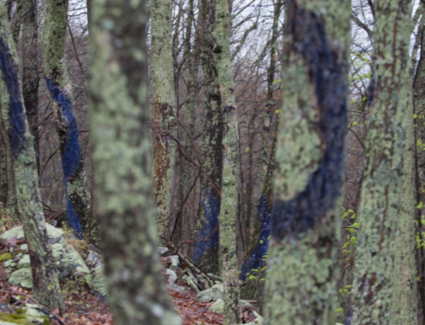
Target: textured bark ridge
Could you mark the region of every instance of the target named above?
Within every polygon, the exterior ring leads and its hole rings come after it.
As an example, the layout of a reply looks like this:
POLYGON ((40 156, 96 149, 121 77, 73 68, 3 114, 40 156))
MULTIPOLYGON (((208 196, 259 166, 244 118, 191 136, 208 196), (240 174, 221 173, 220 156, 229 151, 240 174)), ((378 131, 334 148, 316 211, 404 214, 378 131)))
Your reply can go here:
MULTIPOLYGON (((347 317, 347 324, 396 324, 397 310, 404 303, 405 284, 400 285, 399 281, 405 281, 408 285, 410 274, 406 273, 400 276, 401 266, 396 266, 395 262, 398 254, 398 242, 405 241, 409 226, 402 225, 410 218, 408 210, 401 211, 403 192, 403 160, 406 155, 404 115, 412 116, 406 109, 406 97, 410 91, 406 91, 405 84, 410 85, 410 77, 405 76, 410 72, 408 50, 410 30, 411 0, 383 0, 376 3, 375 9, 376 19, 374 30, 374 74, 369 93, 374 95, 370 102, 365 153, 366 159, 362 186, 360 207, 357 216, 360 228, 357 234, 356 263, 350 308, 347 317), (400 238, 401 232, 405 233, 400 238)), ((410 324, 410 320, 404 318, 401 323, 410 324)), ((403 263, 407 266, 409 263, 406 259, 403 263)))
POLYGON ((18 69, 14 57, 14 50, 9 47, 13 42, 4 5, 0 5, 0 68, 3 76, 1 90, 1 97, 6 97, 9 101, 7 106, 9 110, 8 129, 9 140, 14 161, 14 171, 15 175, 18 211, 24 230, 29 249, 34 287, 34 295, 39 302, 52 308, 64 307, 60 293, 59 283, 50 245, 45 228, 45 224, 38 183, 36 159, 32 139, 29 132, 18 76, 18 69))
POLYGON ((153 150, 154 154, 153 169, 153 191, 155 202, 159 209, 158 224, 159 235, 168 239, 169 235, 168 226, 171 215, 171 194, 177 144, 175 140, 177 133, 174 78, 174 73, 171 42, 172 28, 172 0, 152 0, 150 10, 152 16, 151 23, 152 43, 151 41, 152 76, 154 88, 154 141, 153 150))
POLYGON ((145 1, 119 0, 93 0, 92 5, 92 27, 90 35, 90 72, 91 76, 90 91, 92 102, 90 111, 92 155, 94 168, 94 191, 96 199, 96 212, 101 222, 102 245, 109 296, 108 302, 117 324, 181 325, 182 322, 169 301, 165 287, 159 257, 156 250, 157 245, 155 209, 152 201, 151 175, 152 165, 149 120, 150 116, 147 98, 146 69, 146 24, 148 19, 145 1))
POLYGON ((325 1, 292 0, 287 3, 287 22, 285 34, 285 56, 282 71, 282 109, 278 112, 280 120, 276 157, 275 192, 271 229, 272 239, 269 246, 264 313, 268 324, 333 324, 336 298, 335 286, 338 274, 339 209, 338 203, 343 183, 344 149, 348 87, 348 56, 350 40, 350 1, 344 0, 337 1, 333 0, 325 1))
POLYGON ((43 68, 47 87, 56 105, 56 126, 60 147, 61 158, 67 201, 66 211, 68 223, 78 237, 83 238, 85 234, 91 242, 98 244, 99 240, 96 221, 91 214, 90 195, 84 169, 84 160, 80 148, 78 128, 73 110, 73 102, 71 96, 71 86, 69 82, 65 61, 65 47, 67 24, 68 0, 57 1, 49 0, 46 4, 46 19, 43 31, 43 68))
MULTIPOLYGON (((274 239, 281 239, 285 236, 299 234, 313 228, 317 222, 334 206, 342 190, 344 161, 344 146, 346 129, 347 89, 347 67, 341 60, 342 53, 340 49, 333 49, 325 28, 324 21, 313 12, 304 8, 295 8, 296 16, 290 20, 294 45, 291 55, 295 56, 298 62, 294 62, 298 69, 302 69, 302 63, 307 78, 303 81, 309 84, 307 90, 313 99, 311 103, 300 103, 305 120, 300 123, 296 121, 283 121, 278 144, 287 154, 287 150, 295 149, 289 157, 284 157, 281 150, 278 154, 279 164, 277 168, 279 172, 279 179, 276 185, 280 185, 277 194, 273 216, 272 227, 272 235, 274 239), (298 169, 306 185, 298 181, 295 186, 290 184, 298 175, 292 168, 298 169), (306 147, 301 146, 295 141, 305 141, 306 147), (311 139, 304 137, 297 139, 300 134, 305 135, 310 135, 311 139), (302 159, 301 163, 294 159, 296 154, 302 159), (305 149, 310 150, 310 154, 304 154, 305 149), (288 202, 284 199, 294 195, 288 202), (299 20, 303 21, 303 25, 299 26, 299 20)), ((288 114, 282 111, 282 116, 288 114)))
POLYGON ((217 64, 218 79, 222 103, 223 123, 225 131, 223 137, 223 166, 221 200, 220 213, 218 218, 220 227, 219 244, 221 274, 223 279, 224 291, 224 325, 236 324, 240 323, 239 306, 239 292, 236 238, 236 230, 238 195, 237 176, 239 172, 239 145, 238 120, 234 90, 234 84, 231 60, 230 46, 231 24, 231 15, 229 11, 229 0, 217 0, 216 14, 216 29, 213 34, 216 42, 214 52, 217 64))
POLYGON ((200 230, 196 239, 208 239, 205 243, 201 242, 197 242, 194 246, 194 254, 193 258, 196 263, 202 262, 203 269, 208 272, 213 273, 218 273, 218 242, 219 230, 217 226, 218 222, 218 216, 220 211, 223 162, 223 117, 222 113, 220 88, 218 82, 217 62, 213 54, 213 48, 214 44, 211 35, 215 31, 216 19, 215 13, 216 9, 216 0, 202 0, 198 2, 199 6, 199 18, 203 25, 207 26, 208 32, 200 28, 199 33, 201 51, 201 55, 204 77, 204 91, 205 95, 204 106, 205 115, 203 128, 202 163, 202 168, 204 172, 201 176, 201 187, 199 216, 196 228, 200 230))

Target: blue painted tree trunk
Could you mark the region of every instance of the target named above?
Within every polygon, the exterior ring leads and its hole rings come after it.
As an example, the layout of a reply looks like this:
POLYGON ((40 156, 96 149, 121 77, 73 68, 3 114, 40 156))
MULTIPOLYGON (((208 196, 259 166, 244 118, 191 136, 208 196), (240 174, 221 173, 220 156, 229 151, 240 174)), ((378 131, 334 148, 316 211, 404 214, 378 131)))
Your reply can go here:
POLYGON ((193 261, 197 264, 201 262, 201 259, 204 254, 211 251, 217 251, 218 247, 219 234, 218 219, 219 214, 220 210, 220 200, 216 196, 212 190, 202 191, 207 193, 201 193, 201 203, 204 209, 206 218, 204 223, 199 233, 196 238, 196 240, 201 240, 196 242, 194 246, 194 250, 193 261))
POLYGON ((47 235, 38 182, 36 157, 32 138, 29 131, 19 80, 18 67, 16 63, 16 54, 4 4, 0 4, 0 66, 2 77, 0 81, 0 92, 3 100, 0 108, 8 112, 8 122, 4 121, 8 134, 10 149, 12 153, 17 206, 18 215, 22 223, 30 258, 34 297, 42 304, 54 309, 58 307, 63 310, 64 306, 60 292, 58 277, 49 240, 47 235))
POLYGON ((67 203, 66 209, 67 221, 70 227, 73 229, 76 236, 81 239, 83 238, 83 233, 82 222, 75 209, 74 205, 78 204, 78 202, 72 200, 68 192, 68 182, 78 175, 81 171, 83 165, 79 139, 79 135, 75 116, 72 110, 72 101, 69 95, 55 83, 47 77, 45 77, 46 84, 51 96, 61 110, 62 115, 61 128, 57 131, 62 134, 59 135, 61 158, 67 203))
POLYGON ((241 272, 240 276, 240 280, 245 281, 248 276, 253 272, 255 272, 265 266, 265 258, 268 248, 269 241, 270 237, 270 231, 271 215, 270 206, 264 194, 262 194, 260 200, 258 212, 259 221, 260 225, 260 235, 250 257, 244 263, 241 272))

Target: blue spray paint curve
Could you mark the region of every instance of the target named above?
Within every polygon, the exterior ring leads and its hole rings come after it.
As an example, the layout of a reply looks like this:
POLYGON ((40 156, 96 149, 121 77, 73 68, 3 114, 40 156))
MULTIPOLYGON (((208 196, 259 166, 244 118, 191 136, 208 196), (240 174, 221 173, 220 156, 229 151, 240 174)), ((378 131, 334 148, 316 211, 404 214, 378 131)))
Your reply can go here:
POLYGON ((270 232, 271 214, 269 203, 267 201, 263 193, 260 198, 258 213, 261 232, 256 244, 248 260, 249 261, 245 261, 240 274, 240 280, 245 281, 247 277, 252 272, 261 268, 265 265, 264 256, 266 255, 268 248, 270 232))
POLYGON ((218 219, 220 208, 219 201, 212 192, 213 191, 209 190, 204 193, 201 192, 201 202, 203 206, 205 213, 206 219, 196 239, 205 239, 209 238, 208 240, 204 241, 195 242, 193 260, 196 264, 199 262, 203 254, 217 248, 219 239, 218 219), (202 195, 204 194, 206 199, 203 199, 202 195), (216 228, 215 234, 211 235, 216 228))
POLYGON ((21 100, 21 92, 19 84, 19 80, 17 67, 10 52, 6 42, 0 37, 0 63, 3 76, 9 96, 9 126, 8 135, 11 147, 12 155, 16 158, 24 148, 26 127, 25 120, 25 111, 24 106, 21 100))
POLYGON ((317 170, 313 172, 304 190, 291 200, 287 201, 275 201, 272 219, 272 236, 278 240, 288 235, 296 235, 313 227, 317 221, 327 213, 340 195, 343 182, 344 154, 344 146, 346 130, 346 110, 347 83, 345 62, 341 58, 337 50, 332 47, 326 34, 324 24, 320 18, 312 12, 305 9, 299 9, 299 15, 304 16, 308 24, 300 25, 293 21, 291 27, 294 31, 295 37, 294 49, 299 57, 303 59, 308 70, 308 74, 311 84, 315 85, 315 92, 320 113, 320 120, 315 124, 316 131, 326 146, 317 170))
POLYGON ((63 123, 67 126, 64 128, 60 128, 66 133, 62 135, 62 139, 59 139, 61 148, 61 157, 67 202, 66 211, 67 219, 69 226, 73 228, 75 235, 81 239, 83 237, 83 233, 81 221, 77 214, 69 197, 67 186, 68 181, 73 178, 76 173, 80 169, 81 153, 78 130, 75 116, 72 110, 72 102, 70 96, 54 82, 45 76, 46 85, 53 99, 61 110, 63 119, 63 123))

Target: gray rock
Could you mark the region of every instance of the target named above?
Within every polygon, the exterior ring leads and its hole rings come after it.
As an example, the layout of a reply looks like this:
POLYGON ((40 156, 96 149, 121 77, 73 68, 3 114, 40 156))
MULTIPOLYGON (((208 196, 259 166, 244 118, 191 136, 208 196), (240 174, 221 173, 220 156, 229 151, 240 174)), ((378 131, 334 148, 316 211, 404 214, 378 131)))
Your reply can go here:
POLYGON ((24 254, 20 260, 19 260, 18 264, 18 268, 22 269, 23 268, 30 268, 30 258, 29 254, 25 254, 25 256, 24 254))
MULTIPOLYGON (((17 239, 25 239, 25 238, 22 225, 11 229, 1 234, 0 237, 1 239, 6 240, 16 236, 17 239)), ((63 230, 54 227, 48 223, 46 223, 46 228, 49 239, 57 239, 64 236, 64 234, 63 230)))
POLYGON ((223 300, 222 299, 218 299, 218 300, 214 302, 208 310, 215 313, 222 314, 224 313, 224 309, 225 305, 223 300))
POLYGON ((175 283, 178 278, 177 274, 172 270, 168 269, 165 270, 165 271, 168 276, 168 283, 175 283))
POLYGON ((168 248, 164 247, 157 247, 157 250, 160 255, 162 255, 166 254, 169 250, 168 248))
POLYGON ((196 301, 201 302, 206 302, 215 301, 222 298, 223 297, 224 287, 223 289, 223 284, 216 284, 209 289, 199 292, 196 297, 196 301))
POLYGON ((179 258, 179 256, 177 255, 173 255, 168 257, 171 262, 171 265, 168 267, 172 270, 176 270, 178 267, 180 263, 179 258))
POLYGON ((103 263, 102 262, 100 254, 92 250, 88 250, 88 253, 85 261, 87 266, 90 268, 94 268, 99 266, 103 263))
POLYGON ((27 244, 23 244, 19 246, 19 249, 24 251, 28 251, 28 245, 27 244))
POLYGON ((167 287, 168 290, 171 290, 176 291, 181 293, 185 293, 186 292, 185 288, 174 283, 167 283, 166 287, 167 287))
MULTIPOLYGON (((51 243, 54 262, 59 272, 59 278, 62 279, 67 276, 73 271, 83 274, 89 274, 90 270, 85 263, 83 259, 75 249, 74 247, 68 244, 64 236, 63 230, 54 227, 47 223, 46 224, 46 228, 50 243, 51 243)), ((21 286, 25 288, 32 288, 32 279, 30 265, 30 258, 28 254, 18 254, 15 261, 10 260, 3 262, 3 266, 11 273, 9 280, 10 283, 21 286), (18 267, 18 271, 14 269, 18 267)), ((14 237, 24 239, 24 235, 22 226, 19 226, 7 231, 0 235, 3 240, 14 237)), ((17 249, 24 250, 28 250, 28 244, 23 244, 17 249)))
POLYGON ((84 279, 87 284, 102 296, 106 296, 107 294, 107 289, 105 281, 103 264, 90 272, 90 274, 86 275, 84 279))
POLYGON ((70 261, 70 265, 71 265, 73 270, 75 270, 80 273, 86 273, 86 274, 90 273, 90 271, 80 254, 76 251, 74 247, 68 245, 68 256, 70 261))
POLYGON ((31 322, 31 323, 43 325, 45 320, 48 315, 47 315, 39 310, 37 305, 27 303, 25 306, 25 311, 27 318, 27 320, 31 322))
POLYGON ((264 320, 262 316, 260 315, 254 310, 253 313, 254 314, 256 318, 253 322, 247 323, 244 325, 264 325, 264 320))
POLYGON ((31 268, 25 268, 14 271, 10 276, 8 282, 13 285, 17 285, 27 289, 31 289, 33 286, 32 275, 31 268))

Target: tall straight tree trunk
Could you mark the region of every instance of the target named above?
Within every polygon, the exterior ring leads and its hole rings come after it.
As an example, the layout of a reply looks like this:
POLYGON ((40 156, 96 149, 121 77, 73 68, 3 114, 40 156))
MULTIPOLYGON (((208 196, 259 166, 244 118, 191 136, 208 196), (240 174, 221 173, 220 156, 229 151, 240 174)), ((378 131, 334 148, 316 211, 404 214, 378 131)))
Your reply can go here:
POLYGON ((15 51, 4 4, 0 4, 0 67, 2 74, 0 93, 2 98, 8 98, 8 105, 2 105, 1 109, 8 110, 8 122, 4 121, 8 126, 8 136, 14 163, 14 169, 16 185, 17 200, 19 216, 22 222, 30 256, 33 282, 33 294, 39 302, 53 309, 59 307, 63 309, 64 305, 62 300, 57 273, 49 240, 46 231, 40 192, 38 185, 36 158, 23 103, 23 98, 19 82, 18 70, 15 51))
POLYGON ((149 109, 147 99, 148 90, 146 76, 146 24, 148 19, 145 1, 117 0, 92 0, 92 18, 90 66, 90 90, 92 102, 90 113, 92 154, 94 169, 94 180, 96 212, 101 222, 102 245, 109 294, 108 299, 116 324, 137 325, 141 324, 162 325, 177 325, 182 323, 167 296, 159 258, 156 251, 157 241, 155 222, 155 209, 151 201, 151 147, 149 123, 149 109))
POLYGON ((202 167, 200 203, 198 226, 199 231, 197 239, 205 239, 205 241, 200 241, 195 244, 193 258, 196 263, 202 263, 203 270, 213 273, 218 273, 219 266, 218 257, 218 239, 219 235, 218 222, 218 216, 220 211, 223 158, 222 148, 223 144, 223 119, 221 107, 221 99, 220 90, 218 82, 217 65, 213 52, 214 41, 211 36, 215 29, 215 22, 216 0, 201 0, 199 3, 199 19, 202 24, 207 30, 202 27, 199 29, 204 79, 204 116, 202 154, 203 159, 202 163, 202 167))
POLYGON ((66 34, 68 21, 68 0, 47 0, 46 5, 46 12, 43 30, 43 68, 47 87, 55 104, 56 122, 56 128, 59 141, 67 204, 66 211, 68 224, 79 238, 87 237, 93 243, 99 244, 99 240, 96 222, 91 213, 90 194, 84 168, 84 160, 79 141, 79 135, 75 115, 73 111, 72 88, 68 76, 65 55, 66 34))
POLYGON ((37 0, 20 0, 22 27, 22 55, 23 77, 23 93, 27 117, 31 134, 34 136, 34 146, 36 157, 38 174, 40 171, 40 150, 39 145, 40 139, 38 127, 39 126, 38 113, 38 96, 39 74, 38 43, 37 0))
MULTIPOLYGON (((423 191, 425 182, 425 150, 423 150, 423 145, 425 142, 425 89, 423 86, 425 82, 425 15, 422 15, 417 37, 417 47, 420 47, 420 52, 418 64, 413 64, 413 68, 416 68, 416 72, 414 76, 413 93, 414 113, 416 117, 415 122, 415 144, 417 144, 415 151, 415 159, 414 163, 415 167, 416 198, 416 202, 425 202, 425 196, 423 191)), ((421 275, 418 283, 418 287, 423 288, 425 281, 424 275, 425 273, 425 255, 423 249, 417 249, 416 253, 417 269, 419 275, 421 275)), ((425 291, 420 289, 420 295, 419 310, 422 311, 422 318, 425 311, 425 291)), ((418 227, 416 235, 423 240, 422 227, 420 220, 421 211, 417 210, 418 227)), ((412 60, 417 59, 416 50, 412 55, 412 60)))
POLYGON ((6 208, 8 201, 8 168, 7 149, 6 134, 5 130, 3 126, 3 122, 0 113, 0 208, 6 208))
POLYGON ((224 291, 224 325, 236 324, 240 322, 239 305, 239 292, 236 235, 237 210, 238 198, 238 184, 237 180, 239 168, 239 141, 237 112, 234 91, 235 86, 233 78, 230 48, 231 24, 232 24, 228 0, 217 0, 216 11, 216 29, 214 33, 215 41, 214 55, 216 56, 218 78, 222 103, 223 123, 226 129, 223 136, 223 175, 221 204, 219 218, 220 231, 219 239, 221 270, 221 275, 223 279, 224 291))
POLYGON ((174 243, 179 243, 182 239, 187 240, 191 234, 190 229, 187 225, 188 209, 185 207, 191 193, 194 192, 194 183, 198 180, 193 170, 193 166, 191 161, 193 153, 194 139, 193 133, 195 122, 196 99, 198 90, 197 83, 198 76, 199 46, 199 38, 195 33, 195 40, 192 47, 192 34, 194 11, 194 0, 189 0, 188 9, 188 15, 186 19, 185 52, 185 60, 187 63, 188 78, 187 83, 187 93, 185 109, 179 112, 179 118, 184 121, 184 127, 180 128, 179 139, 182 139, 183 148, 180 151, 180 159, 179 170, 180 174, 178 195, 179 201, 178 205, 179 209, 176 219, 176 227, 179 232, 173 239, 174 243))
MULTIPOLYGON (((8 128, 8 122, 9 111, 8 113, 9 100, 8 96, 0 96, 0 108, 4 107, 0 115, 0 126, 1 140, 0 149, 1 147, 0 156, 0 168, 2 169, 1 182, 2 193, 0 194, 4 207, 7 208, 12 215, 17 218, 19 214, 17 207, 16 196, 15 180, 12 154, 7 130, 8 128)), ((3 94, 7 91, 3 84, 3 94)))
MULTIPOLYGON (((279 24, 279 20, 283 4, 278 0, 274 4, 274 10, 272 30, 270 57, 270 63, 268 71, 267 84, 268 88, 266 110, 264 114, 262 132, 261 163, 260 168, 261 194, 258 203, 258 222, 254 224, 246 261, 244 263, 241 274, 241 280, 246 280, 252 270, 260 270, 265 264, 264 260, 267 252, 270 233, 271 214, 272 206, 272 186, 273 174, 275 167, 276 142, 277 136, 276 132, 279 124, 277 119, 273 126, 273 119, 276 114, 277 106, 274 101, 274 81, 276 70, 276 52, 279 24)), ((243 287, 248 297, 257 299, 262 307, 264 292, 264 282, 258 276, 255 282, 251 280, 248 284, 243 287)))
POLYGON ((339 223, 339 199, 343 183, 344 151, 348 86, 348 55, 350 47, 350 0, 326 1, 292 0, 287 2, 284 65, 282 69, 282 108, 279 113, 280 125, 277 143, 275 185, 275 197, 271 230, 272 234, 268 255, 264 314, 267 324, 273 325, 292 324, 335 324, 336 288, 338 274, 339 223))
POLYGON ((399 248, 397 244, 400 239, 399 225, 409 219, 408 215, 411 209, 401 211, 403 191, 403 158, 405 154, 405 132, 403 122, 404 114, 412 114, 405 111, 406 93, 403 88, 406 82, 410 85, 410 80, 406 76, 409 72, 409 55, 408 50, 410 34, 411 0, 382 0, 375 3, 374 50, 373 58, 374 62, 373 75, 370 87, 370 113, 367 128, 365 155, 366 159, 362 185, 361 200, 357 216, 360 228, 357 234, 356 263, 351 301, 347 318, 347 324, 390 324, 399 316, 393 299, 400 300, 400 292, 394 289, 399 285, 398 281, 409 281, 409 274, 404 274, 402 278, 396 278, 393 274, 399 274, 400 267, 395 265, 399 248))
MULTIPOLYGON (((398 219, 399 223, 398 228, 399 232, 395 247, 393 276, 394 282, 392 290, 393 297, 398 297, 391 300, 391 321, 393 324, 414 325, 418 324, 418 292, 415 255, 417 250, 415 243, 416 199, 415 166, 414 161, 416 141, 415 143, 413 116, 413 96, 411 78, 411 73, 405 73, 406 79, 401 97, 404 102, 401 107, 404 109, 404 128, 406 131, 406 145, 404 156, 404 174, 402 179, 403 191, 403 198, 401 208, 398 219)), ((410 63, 407 70, 411 72, 410 63)))
POLYGON ((158 223, 158 229, 159 235, 168 239, 169 237, 169 223, 171 207, 171 195, 174 172, 175 158, 177 145, 175 140, 177 127, 175 100, 174 73, 172 53, 172 0, 152 0, 150 8, 151 16, 151 29, 152 37, 151 46, 152 74, 154 93, 154 142, 153 149, 154 153, 153 170, 153 190, 155 202, 159 208, 158 223))

